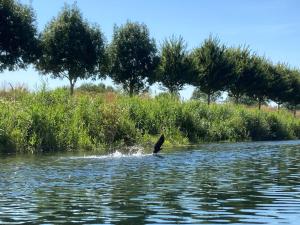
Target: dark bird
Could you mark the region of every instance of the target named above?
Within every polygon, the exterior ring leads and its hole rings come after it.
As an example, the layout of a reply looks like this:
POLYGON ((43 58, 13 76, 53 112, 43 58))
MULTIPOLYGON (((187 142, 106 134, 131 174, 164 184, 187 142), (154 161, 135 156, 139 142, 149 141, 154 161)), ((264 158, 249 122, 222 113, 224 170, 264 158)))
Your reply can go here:
POLYGON ((162 134, 156 143, 154 147, 154 149, 153 153, 157 153, 162 149, 161 146, 163 145, 165 138, 164 139, 164 134, 162 134))

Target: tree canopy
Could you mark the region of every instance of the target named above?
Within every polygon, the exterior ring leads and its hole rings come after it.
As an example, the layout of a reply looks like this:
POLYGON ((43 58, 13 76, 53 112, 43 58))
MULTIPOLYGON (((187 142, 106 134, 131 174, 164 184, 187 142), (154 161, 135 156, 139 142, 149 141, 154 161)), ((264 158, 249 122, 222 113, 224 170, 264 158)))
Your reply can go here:
POLYGON ((154 76, 159 59, 158 60, 156 45, 154 39, 150 38, 149 30, 145 24, 129 22, 119 27, 115 26, 114 29, 113 38, 109 48, 110 58, 110 75, 115 82, 122 85, 124 90, 128 92, 131 97, 134 93, 138 93, 146 87, 148 79, 154 76))
POLYGON ((245 90, 245 94, 257 100, 259 104, 259 110, 260 108, 263 103, 268 97, 268 92, 270 85, 270 74, 271 65, 269 61, 263 57, 260 57, 256 55, 252 55, 250 60, 251 66, 250 64, 250 68, 246 74, 245 81, 247 85, 245 90))
POLYGON ((58 16, 51 21, 46 27, 41 35, 41 44, 42 54, 36 67, 44 74, 50 74, 55 78, 67 78, 70 83, 70 93, 73 94, 74 85, 78 79, 86 79, 98 75, 101 77, 105 71, 105 42, 104 37, 98 26, 90 26, 88 22, 84 20, 79 10, 76 5, 69 6, 65 4, 65 6, 58 16))
POLYGON ((216 92, 225 90, 227 86, 231 80, 231 74, 232 66, 226 55, 225 51, 226 49, 224 45, 221 45, 219 39, 211 36, 207 39, 206 39, 201 47, 194 49, 192 55, 196 73, 191 83, 192 84, 197 87, 203 92, 207 94, 208 98, 208 103, 209 105, 211 100, 210 97, 216 92))
POLYGON ((272 100, 278 104, 278 108, 283 103, 287 101, 288 101, 289 93, 291 90, 291 85, 289 77, 290 77, 290 70, 288 66, 280 63, 276 64, 278 65, 272 65, 270 69, 270 75, 269 84, 268 97, 272 100))
POLYGON ((25 68, 29 63, 33 63, 36 59, 38 54, 38 48, 37 31, 35 23, 35 17, 32 9, 25 5, 21 4, 16 1, 12 0, 0 0, 0 66, 0 72, 6 69, 10 70, 14 70, 20 68, 25 68))
POLYGON ((239 103, 241 98, 247 89, 249 80, 248 81, 247 77, 250 72, 251 66, 251 55, 250 51, 248 47, 239 47, 237 48, 228 48, 226 51, 226 55, 228 59, 232 65, 231 78, 231 80, 228 86, 229 95, 234 98, 235 103, 239 103))
POLYGON ((300 71, 296 69, 294 69, 289 72, 291 72, 289 78, 288 76, 289 81, 288 81, 290 85, 289 86, 289 91, 287 92, 286 101, 285 101, 288 108, 292 109, 294 111, 294 115, 296 115, 296 110, 299 109, 300 109, 300 71))
POLYGON ((171 93, 176 93, 182 89, 184 85, 190 82, 193 70, 191 56, 190 58, 187 50, 187 46, 182 37, 177 37, 173 36, 169 39, 166 39, 163 43, 161 48, 160 63, 158 69, 158 74, 157 81, 161 82, 171 93))

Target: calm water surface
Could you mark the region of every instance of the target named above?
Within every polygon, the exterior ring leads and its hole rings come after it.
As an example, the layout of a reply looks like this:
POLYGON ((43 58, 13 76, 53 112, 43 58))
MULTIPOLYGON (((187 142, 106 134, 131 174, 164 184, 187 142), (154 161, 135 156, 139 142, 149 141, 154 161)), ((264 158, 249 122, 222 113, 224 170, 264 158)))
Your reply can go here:
POLYGON ((225 224, 229 223, 238 224, 299 224, 300 218, 300 141, 289 142, 268 142, 225 144, 214 144, 204 145, 187 150, 177 150, 171 153, 166 153, 159 157, 140 153, 129 155, 116 154, 107 156, 83 156, 73 155, 22 157, 0 156, 0 224, 152 224, 225 224))

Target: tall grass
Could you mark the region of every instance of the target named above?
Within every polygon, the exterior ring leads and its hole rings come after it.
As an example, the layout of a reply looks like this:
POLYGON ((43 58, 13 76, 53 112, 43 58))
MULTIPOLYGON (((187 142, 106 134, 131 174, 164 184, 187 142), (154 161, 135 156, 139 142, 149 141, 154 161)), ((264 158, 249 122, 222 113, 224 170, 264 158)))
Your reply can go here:
POLYGON ((166 137, 166 146, 206 142, 228 141, 263 140, 283 140, 300 138, 300 120, 295 118, 289 113, 283 110, 279 112, 266 112, 230 104, 218 105, 208 105, 194 100, 183 102, 176 97, 168 95, 163 95, 153 98, 145 96, 132 98, 115 93, 109 92, 93 95, 81 92, 71 98, 67 90, 61 89, 50 91, 44 89, 36 93, 23 92, 19 95, 14 94, 13 99, 8 92, 0 98, 0 152, 29 152, 33 153, 42 152, 79 150, 86 151, 110 151, 117 147, 135 145, 135 144, 152 146, 160 133, 164 133, 166 137))

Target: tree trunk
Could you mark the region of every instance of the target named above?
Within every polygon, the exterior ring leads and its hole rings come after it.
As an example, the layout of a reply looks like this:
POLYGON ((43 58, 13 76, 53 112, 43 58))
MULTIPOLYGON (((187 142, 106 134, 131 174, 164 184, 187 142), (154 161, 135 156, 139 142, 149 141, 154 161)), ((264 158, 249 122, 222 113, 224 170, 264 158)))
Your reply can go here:
POLYGON ((171 95, 174 96, 179 96, 179 92, 178 89, 174 88, 170 88, 172 89, 169 89, 171 95))
POLYGON ((239 104, 239 98, 240 98, 239 94, 236 94, 235 97, 235 103, 238 104, 239 104))
POLYGON ((259 110, 261 110, 262 100, 260 97, 259 100, 258 104, 259 110))
POLYGON ((133 95, 133 86, 131 82, 130 81, 129 90, 129 96, 132 97, 133 95))
POLYGON ((296 116, 296 111, 297 113, 296 106, 295 104, 293 112, 294 116, 295 118, 296 116))
POLYGON ((211 101, 211 94, 212 93, 208 92, 207 101, 208 105, 210 105, 211 101))
POLYGON ((169 87, 169 91, 171 95, 174 95, 175 91, 172 87, 169 87))
POLYGON ((280 103, 277 103, 277 110, 279 113, 280 107, 280 103))
POLYGON ((70 95, 72 96, 74 92, 74 88, 75 86, 76 80, 69 79, 71 80, 69 80, 70 84, 70 95))
POLYGON ((134 85, 134 84, 132 80, 130 80, 129 83, 129 96, 132 97, 133 95, 134 89, 133 91, 134 85))

